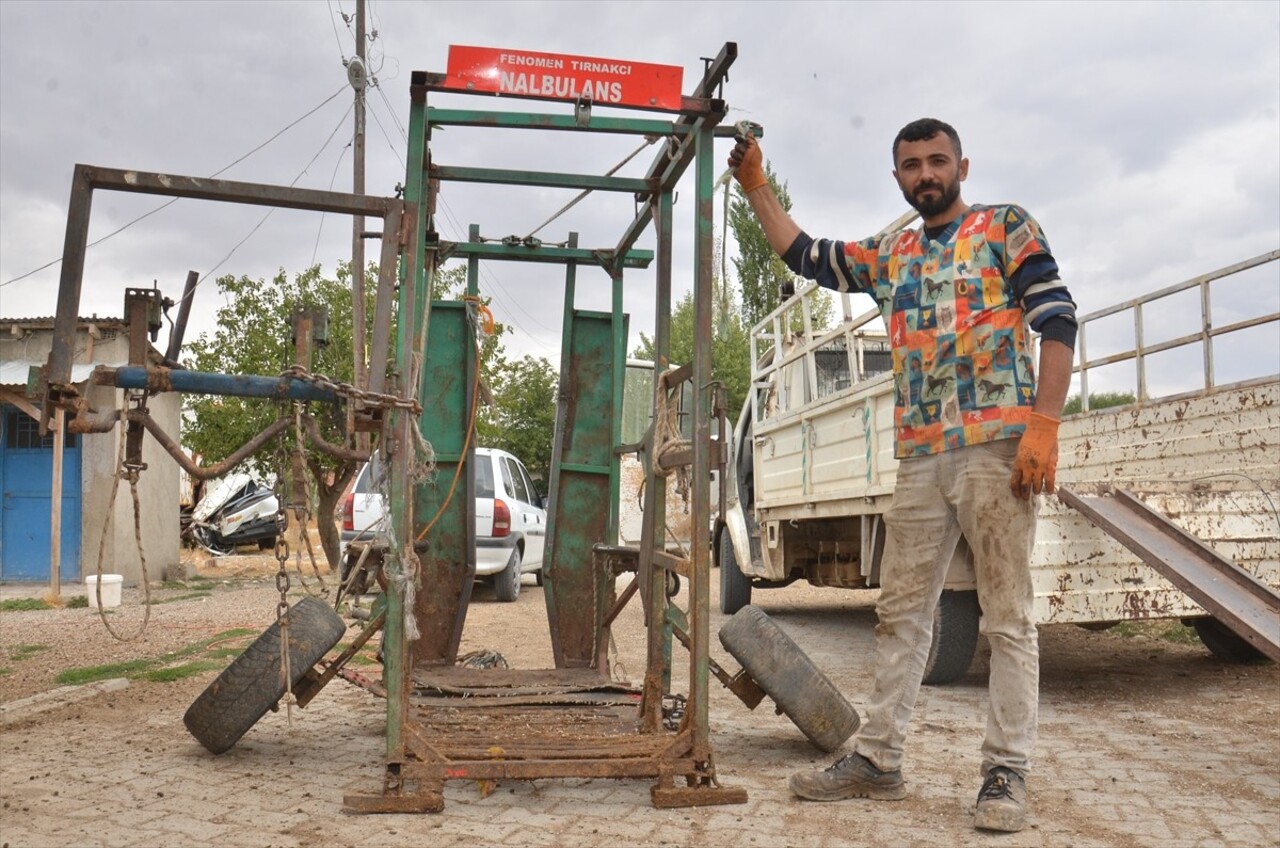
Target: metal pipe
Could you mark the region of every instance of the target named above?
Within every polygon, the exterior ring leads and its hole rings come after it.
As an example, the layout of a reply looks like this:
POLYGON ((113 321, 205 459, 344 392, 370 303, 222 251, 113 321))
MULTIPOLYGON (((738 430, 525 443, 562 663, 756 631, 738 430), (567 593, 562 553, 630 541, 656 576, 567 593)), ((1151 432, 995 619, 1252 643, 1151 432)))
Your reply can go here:
POLYGON ((92 379, 95 384, 127 389, 145 389, 154 393, 175 391, 189 393, 279 399, 336 402, 340 399, 336 393, 315 383, 290 377, 273 377, 242 375, 231 375, 156 367, 123 366, 116 368, 101 365, 93 371, 92 379))
POLYGON ((291 424, 292 420, 289 416, 282 416, 232 454, 222 461, 208 466, 201 466, 190 459, 182 448, 147 412, 140 410, 131 410, 122 414, 130 423, 140 423, 189 475, 202 481, 219 477, 236 467, 291 424))
POLYGON ((303 415, 303 422, 307 433, 313 443, 325 453, 340 459, 363 463, 371 458, 372 452, 368 450, 353 449, 332 443, 326 440, 321 433, 318 420, 309 415, 303 415))
POLYGON ((195 289, 199 279, 198 271, 192 270, 188 273, 179 307, 178 316, 171 331, 169 343, 165 356, 165 363, 171 367, 178 367, 178 358, 183 343, 195 289))

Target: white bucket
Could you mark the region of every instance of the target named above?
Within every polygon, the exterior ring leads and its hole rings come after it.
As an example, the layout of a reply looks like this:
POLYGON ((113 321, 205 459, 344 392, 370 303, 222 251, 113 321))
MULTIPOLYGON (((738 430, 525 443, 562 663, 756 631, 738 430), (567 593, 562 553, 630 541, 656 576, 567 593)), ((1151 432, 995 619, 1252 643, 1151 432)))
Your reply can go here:
MULTIPOLYGON (((103 608, 111 608, 121 606, 123 576, 119 574, 102 574, 101 579, 101 595, 103 608)), ((84 579, 88 600, 89 609, 98 609, 98 575, 88 575, 84 579)))

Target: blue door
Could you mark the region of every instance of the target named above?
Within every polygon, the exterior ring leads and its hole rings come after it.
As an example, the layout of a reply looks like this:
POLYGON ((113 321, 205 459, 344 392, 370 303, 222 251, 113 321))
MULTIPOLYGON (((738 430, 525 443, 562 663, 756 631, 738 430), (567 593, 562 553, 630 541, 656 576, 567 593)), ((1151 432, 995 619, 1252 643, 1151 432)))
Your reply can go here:
MULTIPOLYGON (((51 506, 53 451, 53 434, 40 437, 38 422, 13 406, 0 406, 0 496, 3 502, 0 511, 0 580, 41 582, 50 579, 51 506)), ((80 577, 81 529, 81 454, 79 436, 67 434, 64 441, 61 523, 61 579, 74 580, 80 577)))

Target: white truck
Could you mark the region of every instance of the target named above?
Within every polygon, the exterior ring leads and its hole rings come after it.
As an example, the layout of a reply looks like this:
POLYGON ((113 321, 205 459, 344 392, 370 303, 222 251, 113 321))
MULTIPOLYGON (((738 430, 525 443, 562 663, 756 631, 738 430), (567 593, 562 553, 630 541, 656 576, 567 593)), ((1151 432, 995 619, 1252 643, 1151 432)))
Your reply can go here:
MULTIPOLYGON (((1071 623, 1098 628, 1129 619, 1176 618, 1191 620, 1207 648, 1225 659, 1241 660, 1280 652, 1280 416, 1280 312, 1268 312, 1276 299, 1280 251, 1272 252, 1081 317, 1075 370, 1083 411, 1063 417, 1057 480, 1062 496, 1042 496, 1033 566, 1037 617, 1042 624, 1071 623), (1136 376, 1132 404, 1090 410, 1090 378, 1114 380, 1118 367, 1136 376), (1147 378, 1173 364, 1200 387, 1153 399, 1147 378), (1261 312, 1241 318, 1237 312, 1211 308, 1210 289, 1223 292, 1231 279, 1250 278, 1248 287, 1223 303, 1261 312), (1205 585, 1241 580, 1245 589, 1223 600, 1203 594, 1205 585), (1166 320, 1174 312, 1191 327, 1175 337, 1178 322, 1166 320), (1182 540, 1173 552, 1160 549, 1170 534, 1182 540), (1204 562, 1214 560, 1223 574, 1204 572, 1204 562), (1113 340, 1127 328, 1131 344, 1113 340)), ((723 612, 732 613, 751 602, 752 592, 802 579, 821 587, 876 588, 884 537, 883 520, 895 482, 891 359, 876 309, 854 317, 849 295, 830 295, 808 284, 752 331, 753 390, 737 422, 728 469, 728 506, 715 531, 723 612), (820 297, 841 297, 844 319, 831 330, 813 327, 811 300, 820 297)), ((925 675, 926 683, 948 683, 965 674, 976 648, 980 613, 970 553, 962 541, 952 561, 934 623, 934 642, 925 675)))

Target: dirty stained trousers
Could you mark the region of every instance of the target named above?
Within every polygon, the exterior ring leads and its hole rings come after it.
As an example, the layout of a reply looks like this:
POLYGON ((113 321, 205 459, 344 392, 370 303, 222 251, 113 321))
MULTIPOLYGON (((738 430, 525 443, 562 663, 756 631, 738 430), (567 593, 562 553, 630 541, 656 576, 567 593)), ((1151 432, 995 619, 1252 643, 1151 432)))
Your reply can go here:
POLYGON ((892 504, 885 516, 887 535, 881 570, 881 592, 877 605, 875 685, 867 708, 867 719, 856 739, 855 750, 883 770, 900 769, 905 735, 917 698, 933 634, 933 617, 953 553, 962 533, 972 551, 981 613, 981 630, 991 645, 988 721, 982 751, 982 773, 1001 765, 1026 776, 1036 735, 1038 694, 1038 637, 1034 618, 1030 558, 1034 542, 1037 499, 1022 500, 1011 495, 1009 481, 1019 439, 1004 439, 900 461, 892 504))

